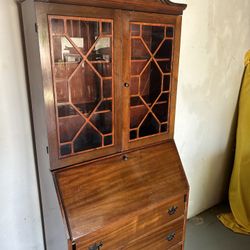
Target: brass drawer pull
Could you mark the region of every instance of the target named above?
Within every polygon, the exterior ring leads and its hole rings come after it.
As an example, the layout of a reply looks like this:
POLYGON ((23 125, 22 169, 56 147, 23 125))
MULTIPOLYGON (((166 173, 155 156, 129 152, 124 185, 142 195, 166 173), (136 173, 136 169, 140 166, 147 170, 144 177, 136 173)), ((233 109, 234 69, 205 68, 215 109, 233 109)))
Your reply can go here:
POLYGON ((177 206, 172 206, 172 207, 168 209, 168 213, 170 216, 175 214, 178 208, 177 206))
POLYGON ((103 242, 102 241, 98 243, 96 243, 88 248, 90 250, 100 250, 103 245, 103 242))
POLYGON ((168 234, 166 238, 168 241, 172 241, 175 237, 176 233, 175 235, 175 232, 170 233, 169 236, 168 234))

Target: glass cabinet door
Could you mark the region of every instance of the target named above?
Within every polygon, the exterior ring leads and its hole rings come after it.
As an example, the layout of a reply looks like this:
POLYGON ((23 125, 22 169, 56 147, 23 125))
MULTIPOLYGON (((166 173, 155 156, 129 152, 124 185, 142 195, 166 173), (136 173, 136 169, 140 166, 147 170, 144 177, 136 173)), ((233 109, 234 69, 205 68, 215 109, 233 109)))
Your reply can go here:
POLYGON ((175 92, 176 84, 174 77, 174 71, 177 72, 175 68, 174 52, 176 33, 174 19, 168 19, 165 24, 163 17, 163 23, 157 23, 162 18, 144 18, 142 13, 140 17, 129 18, 136 21, 129 21, 129 59, 127 55, 127 64, 130 70, 126 80, 129 82, 129 102, 128 107, 129 123, 127 126, 129 131, 128 138, 128 144, 141 146, 141 145, 157 141, 171 138, 172 132, 171 124, 172 120, 171 114, 175 104, 175 95, 172 93, 175 92))
POLYGON ((49 15, 49 30, 53 80, 56 118, 56 123, 59 153, 59 158, 71 156, 81 153, 110 147, 114 145, 114 90, 113 67, 113 19, 105 19, 62 16, 49 15))

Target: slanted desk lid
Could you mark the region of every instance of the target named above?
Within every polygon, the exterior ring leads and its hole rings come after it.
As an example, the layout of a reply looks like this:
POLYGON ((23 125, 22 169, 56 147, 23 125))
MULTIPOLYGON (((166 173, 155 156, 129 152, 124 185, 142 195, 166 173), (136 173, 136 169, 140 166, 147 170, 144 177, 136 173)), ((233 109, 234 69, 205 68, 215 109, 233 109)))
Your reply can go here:
POLYGON ((173 141, 170 142, 128 153, 125 159, 123 154, 85 165, 58 171, 55 174, 56 185, 59 190, 61 200, 71 236, 73 240, 87 235, 116 221, 121 218, 135 214, 146 207, 152 207, 163 201, 178 195, 186 193, 188 189, 188 185, 185 177, 177 150, 173 141))

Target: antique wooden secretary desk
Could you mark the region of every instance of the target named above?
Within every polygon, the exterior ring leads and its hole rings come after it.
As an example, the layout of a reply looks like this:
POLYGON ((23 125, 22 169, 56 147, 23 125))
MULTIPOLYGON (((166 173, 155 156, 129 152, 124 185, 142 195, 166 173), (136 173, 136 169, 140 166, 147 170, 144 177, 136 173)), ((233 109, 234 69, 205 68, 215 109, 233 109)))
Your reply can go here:
POLYGON ((22 4, 22 9, 29 77, 41 203, 46 247, 49 250, 142 250, 183 249, 188 194, 189 188, 173 138, 180 40, 182 13, 186 5, 172 3, 167 0, 25 0, 22 4))

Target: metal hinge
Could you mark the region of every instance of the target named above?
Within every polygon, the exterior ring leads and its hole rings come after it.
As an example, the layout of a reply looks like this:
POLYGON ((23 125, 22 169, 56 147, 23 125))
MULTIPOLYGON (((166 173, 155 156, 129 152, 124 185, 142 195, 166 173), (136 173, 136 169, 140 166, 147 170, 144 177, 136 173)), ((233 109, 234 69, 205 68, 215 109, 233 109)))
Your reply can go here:
POLYGON ((46 146, 46 150, 47 154, 49 154, 49 150, 48 146, 46 146))
POLYGON ((38 25, 39 24, 35 23, 35 32, 38 33, 38 25))
POLYGON ((184 202, 187 202, 187 195, 184 195, 184 202))

